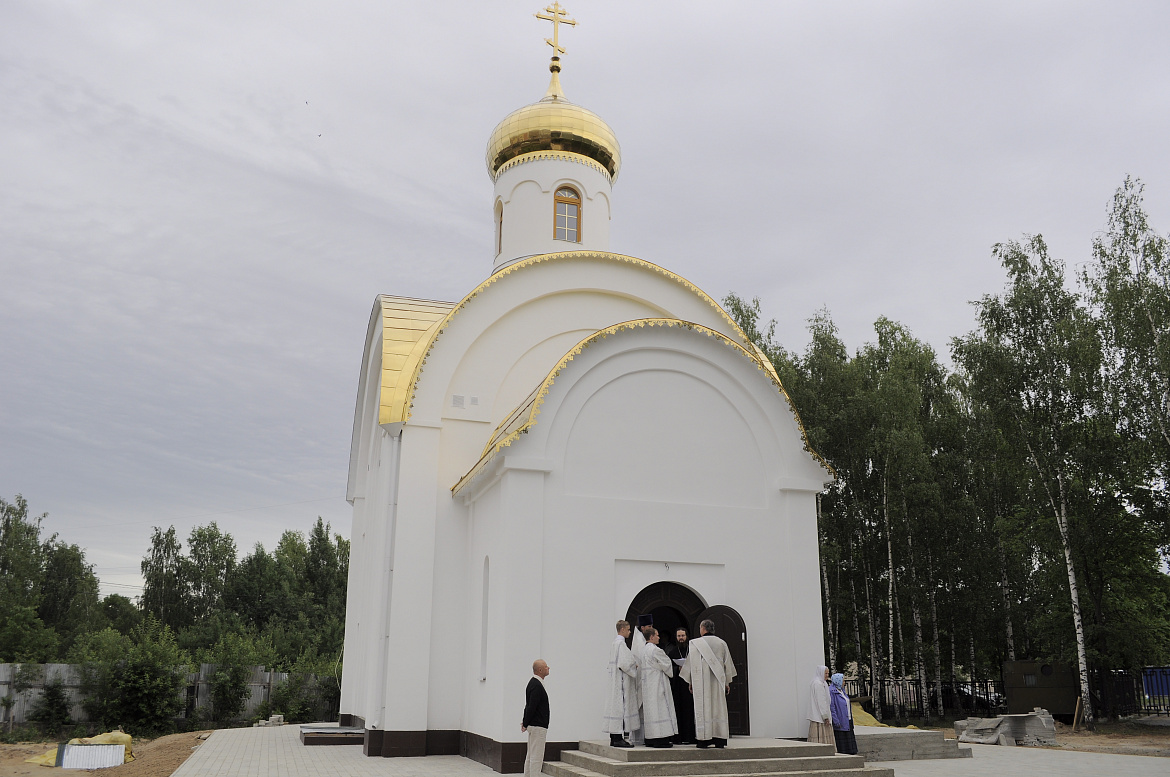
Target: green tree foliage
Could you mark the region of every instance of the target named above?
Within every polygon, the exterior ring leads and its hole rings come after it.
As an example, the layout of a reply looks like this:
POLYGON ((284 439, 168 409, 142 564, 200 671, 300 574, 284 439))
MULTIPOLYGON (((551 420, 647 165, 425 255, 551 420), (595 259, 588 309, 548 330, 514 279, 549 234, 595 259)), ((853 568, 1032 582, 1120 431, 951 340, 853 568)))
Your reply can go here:
MULTIPOLYGON (((306 653, 337 657, 342 651, 349 554, 349 542, 333 532, 320 517, 307 535, 293 530, 284 531, 271 555, 258 543, 249 554, 237 562, 234 540, 213 523, 191 530, 185 555, 173 528, 153 530, 151 550, 142 561, 146 582, 142 609, 160 619, 165 613, 183 649, 209 663, 219 663, 214 653, 228 634, 255 642, 257 648, 278 670, 285 671, 306 653), (256 642, 258 633, 266 635, 268 648, 256 642)), ((231 672, 239 675, 243 665, 231 672)))
POLYGON ((43 570, 42 594, 37 613, 44 624, 55 631, 60 641, 60 649, 67 650, 81 633, 92 629, 94 623, 100 620, 104 613, 100 605, 98 582, 91 565, 86 562, 84 551, 78 545, 68 545, 54 538, 43 545, 43 570))
POLYGON ((42 695, 34 705, 29 715, 29 720, 38 724, 41 728, 43 734, 50 736, 57 734, 66 725, 72 721, 71 705, 63 683, 59 677, 44 683, 42 695))
POLYGON ((171 731, 174 719, 184 708, 180 694, 191 666, 189 657, 181 650, 171 629, 149 614, 127 637, 110 628, 79 640, 72 657, 84 661, 82 692, 87 697, 84 705, 89 715, 106 727, 122 726, 126 731, 139 737, 171 731))
POLYGON ((270 640, 258 638, 248 633, 226 632, 206 654, 207 662, 216 665, 211 682, 211 708, 209 712, 209 719, 226 723, 238 718, 243 711, 248 698, 248 684, 254 666, 265 666, 273 663, 274 653, 270 640))
POLYGON ((1126 496, 1132 510, 1140 511, 1159 532, 1162 547, 1170 547, 1170 395, 1170 238, 1156 234, 1142 208, 1143 184, 1128 177, 1114 197, 1105 232, 1093 240, 1094 261, 1080 275, 1087 290, 1091 310, 1100 329, 1104 353, 1104 376, 1122 421, 1118 429, 1126 447, 1127 464, 1138 477, 1131 478, 1126 496))
POLYGON ((236 549, 234 539, 220 530, 213 520, 205 526, 194 527, 188 539, 188 552, 179 565, 179 579, 185 590, 187 620, 194 621, 205 618, 221 609, 226 582, 236 567, 236 549))
POLYGON ((210 718, 225 723, 239 718, 247 699, 247 684, 256 666, 296 672, 293 684, 283 692, 289 707, 309 716, 336 707, 343 635, 350 545, 319 517, 307 534, 291 530, 283 533, 271 554, 260 544, 239 561, 234 539, 214 522, 192 529, 184 549, 173 527, 152 529, 150 549, 141 561, 145 589, 138 604, 116 593, 100 599, 98 581, 81 548, 53 537, 41 541, 41 517, 30 517, 27 503, 19 494, 11 503, 0 498, 0 660, 37 668, 39 663, 63 660, 81 665, 83 704, 92 720, 144 733, 167 730, 183 705, 179 692, 193 657, 212 666, 210 718), (319 667, 328 681, 309 678, 319 667))
MULTIPOLYGON (((115 671, 118 665, 129 653, 133 644, 130 636, 108 627, 102 630, 81 635, 74 644, 67 656, 68 663, 80 665, 82 704, 90 719, 103 723, 118 720, 120 716, 119 700, 114 687, 115 671)), ((122 725, 118 722, 111 725, 122 725)))
POLYGON ((289 676, 273 693, 272 712, 283 714, 287 721, 295 723, 332 719, 337 715, 340 698, 340 685, 337 674, 340 665, 326 657, 322 657, 311 650, 300 656, 288 670, 289 676))
POLYGON ((978 301, 979 328, 953 342, 954 373, 905 328, 883 317, 875 323, 873 340, 850 354, 827 311, 818 311, 809 321, 810 342, 803 352, 788 352, 775 340, 775 322, 762 322, 760 301, 729 295, 723 306, 772 363, 797 409, 811 445, 834 468, 838 480, 818 501, 826 639, 830 660, 842 668, 855 661, 862 676, 899 677, 942 699, 942 680, 997 676, 1002 661, 1018 658, 1057 659, 1087 668, 1130 668, 1170 662, 1170 578, 1167 574, 1170 446, 1170 240, 1155 233, 1141 207, 1141 183, 1128 179, 1116 194, 1106 230, 1092 242, 1095 262, 1081 273, 1082 293, 1039 236, 995 246, 994 253, 1009 275, 1005 291, 978 301))
POLYGON ((132 629, 142 621, 142 612, 133 601, 121 594, 109 594, 101 602, 102 614, 106 622, 114 629, 122 634, 129 634, 132 629))
MULTIPOLYGON (((1009 288, 1003 296, 986 296, 979 304, 981 331, 955 342, 955 357, 971 377, 974 399, 988 408, 997 426, 1031 466, 1029 470, 1043 494, 1041 504, 1055 521, 1066 567, 1071 610, 1083 698, 1089 700, 1088 661, 1071 524, 1083 520, 1083 504, 1096 494, 1108 499, 1099 478, 1108 478, 1112 462, 1099 451, 1112 447, 1112 426, 1102 414, 1101 348, 1094 328, 1076 296, 1065 288, 1064 265, 1050 257, 1043 239, 1036 235, 1024 244, 1013 242, 996 246, 996 253, 1009 275, 1009 288)), ((1086 703, 1086 718, 1092 720, 1092 708, 1086 703)))
POLYGON ((27 501, 17 493, 12 503, 0 497, 0 661, 43 661, 54 655, 57 647, 57 636, 41 619, 37 611, 42 598, 42 585, 44 578, 43 548, 40 540, 41 522, 46 516, 30 517, 27 501))
POLYGON ((141 563, 141 571, 144 581, 144 589, 139 603, 143 611, 173 629, 183 628, 188 621, 190 603, 186 592, 183 574, 185 566, 181 552, 181 544, 172 525, 165 533, 158 527, 153 527, 150 550, 141 563))

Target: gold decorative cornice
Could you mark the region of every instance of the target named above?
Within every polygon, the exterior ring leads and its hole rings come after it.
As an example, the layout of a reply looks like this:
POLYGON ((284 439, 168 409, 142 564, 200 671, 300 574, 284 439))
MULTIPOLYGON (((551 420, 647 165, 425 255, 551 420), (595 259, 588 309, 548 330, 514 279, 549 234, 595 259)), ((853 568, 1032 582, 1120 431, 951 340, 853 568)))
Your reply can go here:
MULTIPOLYGON (((487 288, 509 275, 540 264, 581 259, 590 259, 635 265, 669 278, 706 302, 719 313, 744 342, 749 342, 745 334, 714 299, 686 279, 657 265, 635 257, 605 252, 571 251, 532 256, 499 269, 470 292, 458 303, 447 309, 446 314, 425 329, 399 363, 401 376, 396 375, 391 383, 393 390, 389 398, 384 388, 380 405, 379 423, 408 422, 411 415, 416 387, 428 357, 438 338, 458 313, 487 288)), ((775 376, 775 372, 770 363, 765 361, 775 376)), ((433 305, 448 305, 451 303, 429 303, 433 305)), ((388 385, 384 375, 383 386, 388 385)))
POLYGON ((609 170, 591 158, 573 153, 553 151, 537 151, 523 154, 510 160, 499 167, 493 175, 493 181, 497 180, 506 170, 525 163, 543 159, 554 159, 581 164, 592 168, 601 173, 612 183, 613 179, 609 170))
POLYGON ((569 364, 588 347, 613 335, 646 327, 685 328, 712 338, 750 360, 774 385, 793 413, 806 450, 831 472, 831 467, 809 447, 806 433, 796 410, 769 361, 754 347, 749 351, 720 332, 699 324, 672 318, 649 318, 628 321, 602 329, 585 338, 567 352, 539 385, 497 426, 477 462, 450 490, 456 494, 482 471, 500 450, 509 446, 535 425, 545 399, 556 379, 569 364))
MULTIPOLYGON (((511 274, 545 263, 586 259, 633 265, 663 276, 680 285, 712 307, 723 319, 742 342, 749 345, 752 353, 784 395, 793 411, 806 450, 835 477, 835 470, 809 445, 806 431, 772 364, 747 337, 739 326, 716 301, 688 280, 660 266, 636 257, 606 252, 570 251, 532 256, 501 268, 477 286, 458 303, 439 302, 380 296, 384 306, 390 300, 390 311, 403 304, 419 306, 410 310, 417 320, 415 327, 407 332, 394 332, 393 346, 388 348, 385 330, 383 337, 383 367, 379 411, 379 424, 409 422, 419 379, 435 343, 451 322, 470 302, 494 284, 511 274)), ((383 322, 386 327, 387 308, 383 307, 383 322)))

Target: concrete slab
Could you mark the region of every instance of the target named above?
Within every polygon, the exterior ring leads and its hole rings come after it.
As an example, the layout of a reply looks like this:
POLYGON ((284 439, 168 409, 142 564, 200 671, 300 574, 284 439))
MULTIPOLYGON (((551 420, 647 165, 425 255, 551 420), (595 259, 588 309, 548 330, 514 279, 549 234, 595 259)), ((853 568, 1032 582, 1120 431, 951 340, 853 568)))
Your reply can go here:
POLYGON ((897 777, 935 777, 943 773, 947 777, 1101 777, 1105 775, 1124 775, 1128 777, 1167 777, 1170 773, 1170 759, 1166 758, 1066 751, 1057 749, 1024 747, 1003 747, 992 745, 970 745, 974 757, 944 761, 911 761, 867 762, 868 766, 893 768, 897 777))
POLYGON ((171 777, 437 777, 449 775, 453 777, 496 775, 494 771, 485 765, 457 756, 434 756, 423 758, 373 758, 364 756, 361 745, 343 745, 324 747, 305 747, 299 741, 300 727, 295 725, 216 730, 171 777))
POLYGON ((959 747, 955 739, 947 740, 941 731, 886 727, 855 726, 855 730, 858 752, 867 762, 959 758, 971 757, 971 752, 968 746, 959 747))
MULTIPOLYGON (((361 777, 484 777, 497 774, 487 766, 456 756, 390 759, 365 757, 360 746, 305 747, 299 743, 300 726, 284 726, 222 730, 214 732, 175 773, 171 777, 361 777)), ((975 757, 941 761, 898 761, 866 764, 893 769, 896 777, 1090 777, 1122 775, 1129 777, 1167 777, 1170 773, 1170 758, 1089 753, 1042 748, 971 745, 975 757)))

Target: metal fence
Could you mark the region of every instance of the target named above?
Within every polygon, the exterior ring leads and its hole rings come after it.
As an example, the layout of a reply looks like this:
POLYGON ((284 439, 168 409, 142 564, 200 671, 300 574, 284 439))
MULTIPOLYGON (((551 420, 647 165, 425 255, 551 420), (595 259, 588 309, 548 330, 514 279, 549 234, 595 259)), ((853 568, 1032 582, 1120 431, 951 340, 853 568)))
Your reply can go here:
POLYGON ((1133 715, 1170 715, 1170 667, 1148 667, 1138 670, 1089 670, 1090 691, 1096 716, 1114 718, 1133 715))
MULTIPOLYGON (((1170 667, 1162 666, 1131 670, 1090 669, 1089 681, 1095 716, 1101 718, 1116 718, 1138 715, 1170 716, 1170 667)), ((868 680, 846 679, 845 691, 853 700, 859 700, 867 711, 874 715, 879 699, 883 720, 897 720, 926 717, 926 704, 932 717, 938 714, 938 698, 934 682, 928 682, 925 698, 917 681, 908 679, 881 679, 875 684, 868 680)), ((941 683, 943 708, 947 716, 989 717, 1007 713, 1004 683, 999 679, 941 683)))
MULTIPOLYGON (((933 682, 928 682, 925 697, 917 680, 905 679, 881 679, 875 683, 867 680, 846 679, 845 690, 852 699, 860 701, 865 709, 872 714, 876 713, 879 699, 883 720, 894 719, 924 718, 928 714, 936 718, 939 708, 937 690, 933 682)), ((990 717, 1007 711, 1002 680, 975 680, 952 683, 948 681, 941 684, 943 709, 946 715, 955 716, 990 717)))

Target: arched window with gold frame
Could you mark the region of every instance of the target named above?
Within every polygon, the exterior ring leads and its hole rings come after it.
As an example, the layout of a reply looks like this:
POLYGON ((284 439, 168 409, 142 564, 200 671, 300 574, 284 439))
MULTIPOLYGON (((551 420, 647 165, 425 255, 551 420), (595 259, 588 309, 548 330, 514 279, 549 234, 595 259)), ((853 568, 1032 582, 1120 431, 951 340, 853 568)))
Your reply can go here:
POLYGON ((581 238, 580 224, 581 218, 581 198, 576 190, 568 186, 559 186, 554 197, 555 206, 554 239, 580 243, 581 238))

